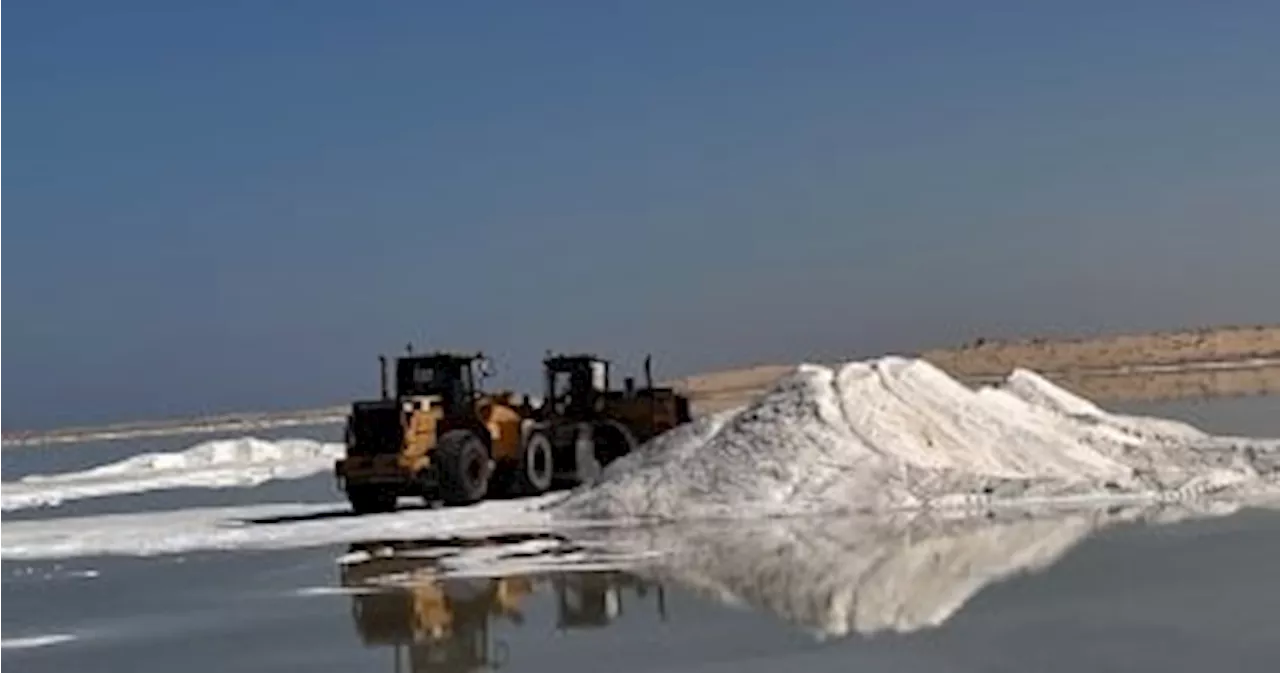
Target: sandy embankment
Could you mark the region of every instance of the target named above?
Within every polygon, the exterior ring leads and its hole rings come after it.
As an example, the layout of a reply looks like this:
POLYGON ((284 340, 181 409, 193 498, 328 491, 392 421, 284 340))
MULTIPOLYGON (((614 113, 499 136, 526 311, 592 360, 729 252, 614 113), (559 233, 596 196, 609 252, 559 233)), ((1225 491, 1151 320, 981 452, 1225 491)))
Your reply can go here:
MULTIPOLYGON (((929 350, 915 354, 968 384, 996 382, 1018 367, 1035 370, 1059 385, 1099 402, 1166 400, 1191 397, 1236 396, 1280 393, 1280 326, 1214 328, 1161 333, 1129 334, 1067 340, 1035 339, 1008 341, 985 339, 957 348, 929 350)), ((688 377, 672 382, 691 397, 696 413, 708 413, 744 404, 795 368, 791 365, 768 365, 688 377)))

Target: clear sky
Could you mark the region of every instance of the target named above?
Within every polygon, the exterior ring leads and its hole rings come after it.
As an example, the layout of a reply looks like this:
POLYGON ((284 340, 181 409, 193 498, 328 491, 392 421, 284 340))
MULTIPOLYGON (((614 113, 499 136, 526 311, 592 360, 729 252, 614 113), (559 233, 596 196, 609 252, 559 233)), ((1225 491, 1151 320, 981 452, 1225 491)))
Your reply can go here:
POLYGON ((129 2, 6 1, 3 48, 9 144, 3 175, 4 427, 11 429, 217 411, 299 407, 376 394, 376 355, 406 344, 485 350, 494 355, 502 384, 529 387, 544 348, 598 350, 631 365, 652 351, 659 374, 675 375, 737 364, 870 355, 989 336, 1277 321, 1280 315, 1280 4, 1272 2, 373 2, 129 2))

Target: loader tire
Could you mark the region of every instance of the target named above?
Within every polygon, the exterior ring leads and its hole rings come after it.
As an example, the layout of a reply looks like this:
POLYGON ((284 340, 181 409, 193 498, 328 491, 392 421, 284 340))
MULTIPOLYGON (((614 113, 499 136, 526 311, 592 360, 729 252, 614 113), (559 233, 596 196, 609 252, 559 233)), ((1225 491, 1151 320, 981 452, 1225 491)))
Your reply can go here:
POLYGON ((594 455, 601 468, 605 467, 634 450, 634 441, 623 428, 613 423, 604 423, 594 427, 592 436, 595 444, 594 455))
POLYGON ((511 493, 515 495, 539 495, 549 490, 552 486, 555 468, 553 445, 547 434, 541 431, 532 431, 522 448, 519 459, 513 467, 511 478, 511 493))
POLYGON ((445 434, 439 441, 434 451, 439 462, 440 496, 444 504, 452 506, 473 504, 484 498, 488 489, 490 474, 490 459, 484 443, 476 434, 463 430, 456 430, 445 434))

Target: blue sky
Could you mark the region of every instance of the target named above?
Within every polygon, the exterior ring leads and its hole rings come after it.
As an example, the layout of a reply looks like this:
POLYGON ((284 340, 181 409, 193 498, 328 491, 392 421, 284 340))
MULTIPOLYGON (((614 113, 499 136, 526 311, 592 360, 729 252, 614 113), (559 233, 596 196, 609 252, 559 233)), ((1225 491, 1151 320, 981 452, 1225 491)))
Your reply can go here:
POLYGON ((5 427, 10 429, 176 414, 330 404, 376 391, 375 353, 416 345, 489 350, 507 386, 529 387, 544 348, 593 349, 634 365, 652 351, 659 372, 673 375, 738 364, 870 355, 991 335, 1118 330, 1280 320, 1280 55, 1277 5, 1263 2, 802 2, 476 2, 9 2, 3 42, 10 136, 4 179, 5 427))

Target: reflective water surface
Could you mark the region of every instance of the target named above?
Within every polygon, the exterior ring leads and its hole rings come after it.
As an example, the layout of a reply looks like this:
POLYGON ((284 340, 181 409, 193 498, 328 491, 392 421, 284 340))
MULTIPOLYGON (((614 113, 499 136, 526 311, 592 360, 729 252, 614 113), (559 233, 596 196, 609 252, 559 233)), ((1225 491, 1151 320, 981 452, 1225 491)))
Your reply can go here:
MULTIPOLYGON (((146 558, 99 558, 3 564, 3 659, 14 671, 115 670, 530 671, 779 670, 1124 671, 1273 671, 1280 649, 1280 512, 1258 509, 1233 513, 1202 504, 1192 507, 1117 507, 1031 516, 996 512, 985 518, 825 518, 575 531, 571 534, 500 536, 484 540, 436 539, 363 540, 344 545, 271 552, 220 552, 146 558)), ((1212 405, 1132 410, 1188 418, 1219 432, 1250 421, 1242 433, 1280 435, 1276 403, 1223 403, 1225 428, 1214 425, 1212 405)), ((317 502, 331 496, 327 481, 305 480, 317 502)), ((36 515, 50 518, 67 515, 57 507, 36 515)))

